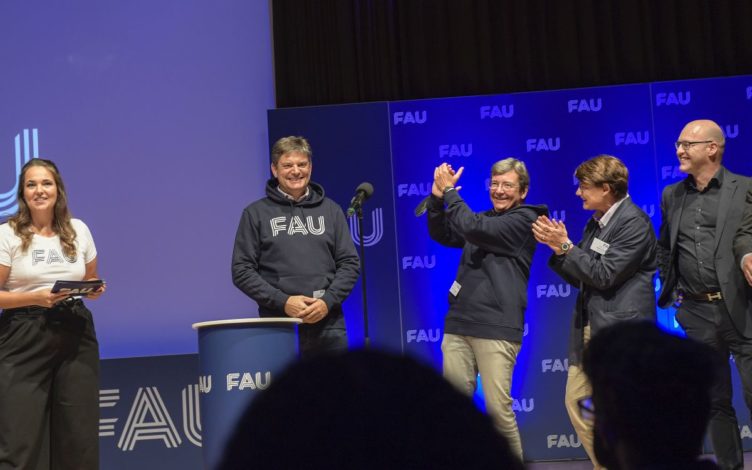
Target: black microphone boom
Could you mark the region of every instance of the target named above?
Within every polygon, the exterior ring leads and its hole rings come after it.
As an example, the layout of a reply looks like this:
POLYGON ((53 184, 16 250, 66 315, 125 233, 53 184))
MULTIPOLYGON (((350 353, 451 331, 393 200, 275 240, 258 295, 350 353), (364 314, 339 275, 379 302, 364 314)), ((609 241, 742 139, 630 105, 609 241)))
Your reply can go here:
POLYGON ((363 182, 356 188, 356 192, 353 198, 351 199, 349 207, 347 211, 347 216, 349 217, 355 214, 357 210, 361 209, 363 202, 372 196, 374 189, 371 183, 367 182, 363 182))

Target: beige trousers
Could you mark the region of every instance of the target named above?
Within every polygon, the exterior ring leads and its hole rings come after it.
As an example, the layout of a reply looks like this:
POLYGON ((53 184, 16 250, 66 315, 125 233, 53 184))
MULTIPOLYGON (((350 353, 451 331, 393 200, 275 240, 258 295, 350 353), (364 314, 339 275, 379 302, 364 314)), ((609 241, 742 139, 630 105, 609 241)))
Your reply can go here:
POLYGON ((514 411, 512 410, 511 383, 517 356, 522 343, 449 334, 445 334, 442 342, 443 364, 443 373, 445 378, 464 394, 472 396, 475 391, 477 374, 480 373, 487 413, 492 419, 497 429, 508 441, 513 452, 522 460, 523 454, 521 441, 514 411))
MULTIPOLYGON (((604 468, 597 461, 593 449, 593 423, 582 418, 578 404, 579 399, 591 396, 592 392, 591 386, 582 368, 578 365, 569 364, 565 395, 565 406, 574 429, 582 445, 594 466, 595 470, 604 468)), ((589 325, 584 328, 584 346, 590 341, 590 327, 589 325)))

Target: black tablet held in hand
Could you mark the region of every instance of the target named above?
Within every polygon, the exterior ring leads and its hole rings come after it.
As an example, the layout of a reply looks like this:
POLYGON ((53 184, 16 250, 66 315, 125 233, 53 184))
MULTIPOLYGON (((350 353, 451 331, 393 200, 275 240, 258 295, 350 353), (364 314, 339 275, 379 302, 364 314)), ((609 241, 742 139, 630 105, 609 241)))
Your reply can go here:
POLYGON ((86 295, 95 291, 102 287, 104 281, 100 279, 95 280, 81 281, 68 281, 60 280, 56 281, 51 290, 52 293, 67 293, 71 295, 86 295))

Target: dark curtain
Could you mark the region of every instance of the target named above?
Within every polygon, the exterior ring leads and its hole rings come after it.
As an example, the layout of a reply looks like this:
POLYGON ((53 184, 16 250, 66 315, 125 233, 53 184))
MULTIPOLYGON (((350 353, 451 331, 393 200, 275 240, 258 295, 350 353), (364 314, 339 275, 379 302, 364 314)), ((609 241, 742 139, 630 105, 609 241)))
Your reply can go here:
POLYGON ((276 95, 278 107, 487 94, 747 74, 752 73, 752 0, 272 0, 276 95))

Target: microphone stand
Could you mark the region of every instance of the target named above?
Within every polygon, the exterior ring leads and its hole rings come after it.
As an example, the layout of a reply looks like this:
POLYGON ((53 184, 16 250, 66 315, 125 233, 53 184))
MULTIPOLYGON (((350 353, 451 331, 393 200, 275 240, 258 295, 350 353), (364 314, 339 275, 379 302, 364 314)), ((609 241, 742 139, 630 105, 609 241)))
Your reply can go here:
POLYGON ((364 327, 364 349, 370 349, 370 343, 368 323, 368 307, 367 300, 366 277, 366 270, 364 244, 364 238, 362 226, 363 215, 362 204, 358 206, 356 213, 357 217, 357 224, 359 237, 359 249, 361 269, 362 300, 363 306, 363 313, 364 319, 363 323, 364 327))

